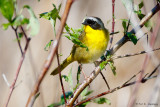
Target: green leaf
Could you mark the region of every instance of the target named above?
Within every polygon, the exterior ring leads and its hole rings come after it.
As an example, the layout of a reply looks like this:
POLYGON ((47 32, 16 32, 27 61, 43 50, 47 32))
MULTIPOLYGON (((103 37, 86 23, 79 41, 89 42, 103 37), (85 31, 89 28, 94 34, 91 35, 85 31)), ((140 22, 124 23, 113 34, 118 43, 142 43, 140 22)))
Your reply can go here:
POLYGON ((62 79, 63 77, 67 83, 69 80, 68 76, 64 75, 62 75, 62 79))
POLYGON ((122 21, 122 25, 124 29, 124 32, 126 32, 127 28, 126 21, 122 21))
POLYGON ((81 71, 80 65, 78 68, 77 77, 77 84, 79 84, 80 77, 81 71))
POLYGON ((93 90, 91 90, 87 92, 85 96, 87 96, 91 94, 92 92, 93 94, 93 90))
POLYGON ((76 107, 87 107, 85 106, 91 102, 92 101, 87 101, 89 102, 86 102, 76 107))
POLYGON ((48 50, 50 47, 53 41, 54 40, 50 40, 46 45, 44 49, 45 51, 49 51, 48 50))
MULTIPOLYGON (((73 92, 69 91, 70 92, 65 92, 66 99, 70 99, 68 98, 73 95, 73 92)), ((62 93, 61 98, 61 103, 60 101, 61 105, 65 104, 64 95, 62 93)))
POLYGON ((19 32, 18 35, 19 39, 20 39, 25 35, 21 32, 19 32))
POLYGON ((144 5, 143 1, 140 1, 142 2, 138 5, 139 7, 140 10, 144 5))
POLYGON ((51 11, 51 18, 56 21, 57 17, 58 18, 60 19, 59 12, 61 7, 61 3, 58 8, 59 9, 57 9, 55 4, 53 4, 54 9, 51 11))
POLYGON ((50 104, 50 105, 46 107, 57 107, 63 105, 60 101, 59 103, 50 104))
POLYGON ((35 96, 35 100, 36 99, 39 97, 40 93, 39 91, 35 96))
POLYGON ((29 24, 29 19, 28 18, 24 18, 21 22, 21 25, 25 24, 29 24))
POLYGON ((58 9, 57 9, 55 4, 53 4, 54 9, 49 12, 42 13, 40 14, 40 18, 43 18, 48 20, 52 19, 56 22, 57 17, 59 19, 60 19, 59 12, 60 12, 61 4, 59 5, 58 9))
POLYGON ((48 20, 50 20, 51 23, 53 27, 54 32, 55 36, 56 34, 55 26, 57 17, 59 19, 60 19, 59 12, 60 12, 61 4, 59 5, 58 10, 55 4, 53 4, 54 9, 49 12, 47 12, 40 14, 40 18, 44 18, 48 20))
POLYGON ((146 16, 139 11, 138 16, 138 17, 140 20, 146 16))
POLYGON ((43 12, 45 13, 41 13, 40 16, 39 14, 40 18, 44 18, 45 19, 50 20, 50 12, 43 12))
POLYGON ((108 62, 109 61, 104 61, 101 63, 100 64, 99 66, 101 70, 103 70, 108 62))
POLYGON ((26 24, 29 24, 29 19, 28 18, 24 18, 24 16, 23 15, 19 15, 12 21, 12 25, 17 27, 18 26, 26 24))
POLYGON ((127 31, 127 24, 129 23, 130 26, 129 20, 125 19, 119 19, 122 20, 122 25, 124 29, 124 33, 128 32, 127 31))
POLYGON ((13 0, 0 0, 0 11, 5 18, 10 22, 12 21, 12 17, 14 12, 14 5, 13 0))
POLYGON ((81 84, 80 83, 76 84, 76 85, 73 89, 74 92, 79 86, 81 84))
MULTIPOLYGON (((73 93, 72 91, 67 91, 69 92, 65 92, 66 99, 69 99, 70 97, 71 95, 72 97, 73 93)), ((64 104, 63 100, 64 102, 64 95, 62 93, 61 98, 61 104, 63 102, 64 104)))
POLYGON ((86 95, 88 91, 88 87, 87 87, 81 92, 80 96, 81 95, 82 100, 86 99, 86 95))
MULTIPOLYGON (((61 101, 60 102, 51 104, 48 106, 46 107, 57 107, 65 104, 64 95, 61 95, 61 101)), ((65 93, 66 99, 68 99, 74 94, 70 91, 65 93)))
POLYGON ((61 53, 57 54, 60 56, 63 56, 63 54, 61 53))
POLYGON ((33 36, 38 34, 40 27, 39 22, 33 11, 30 6, 26 5, 22 8, 27 8, 28 11, 30 15, 29 23, 27 27, 27 28, 31 28, 31 30, 30 34, 33 36))
POLYGON ((3 24, 2 25, 4 30, 7 30, 10 25, 13 25, 10 23, 5 23, 3 24))
POLYGON ((84 28, 84 26, 81 26, 81 28, 77 29, 70 28, 66 23, 65 30, 68 32, 66 33, 70 35, 63 35, 66 37, 73 42, 73 43, 78 45, 83 48, 86 48, 86 51, 88 51, 88 47, 79 40, 79 35, 83 32, 84 28))
POLYGON ((126 33, 129 38, 134 44, 135 46, 138 40, 136 36, 135 35, 135 34, 128 32, 126 33))
POLYGON ((106 104, 111 105, 111 103, 109 99, 105 98, 97 98, 93 100, 95 102, 93 103, 101 104, 108 103, 106 104))
POLYGON ((116 75, 116 67, 114 66, 114 62, 113 61, 109 61, 108 63, 114 75, 115 77, 116 75))
POLYGON ((144 24, 146 28, 150 31, 152 29, 153 25, 153 23, 149 20, 144 24))
POLYGON ((84 100, 88 97, 87 96, 91 94, 92 92, 93 94, 93 90, 88 91, 88 87, 86 87, 82 92, 80 95, 81 95, 81 99, 84 100))
POLYGON ((65 28, 65 29, 70 35, 70 28, 66 23, 65 28))
POLYGON ((13 18, 12 22, 2 24, 4 30, 8 29, 9 26, 15 26, 16 27, 21 25, 28 24, 29 23, 29 19, 28 18, 24 18, 24 16, 23 15, 19 15, 14 19, 13 18))

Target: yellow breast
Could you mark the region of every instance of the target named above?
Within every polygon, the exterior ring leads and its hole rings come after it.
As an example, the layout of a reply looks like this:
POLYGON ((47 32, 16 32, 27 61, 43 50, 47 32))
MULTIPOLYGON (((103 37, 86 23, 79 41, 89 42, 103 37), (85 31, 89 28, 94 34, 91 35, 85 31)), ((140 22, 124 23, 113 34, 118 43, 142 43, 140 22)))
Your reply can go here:
POLYGON ((76 51, 74 55, 74 59, 78 61, 80 63, 88 63, 96 61, 98 58, 102 56, 105 51, 106 50, 109 38, 109 34, 106 30, 105 32, 105 29, 101 30, 95 30, 91 28, 91 27, 87 25, 87 26, 84 27, 85 35, 81 41, 88 47, 89 51, 86 51, 86 49, 81 47, 77 47, 76 51))
POLYGON ((86 34, 85 39, 84 37, 85 41, 84 39, 86 46, 87 44, 88 50, 89 48, 89 52, 88 55, 89 53, 91 60, 90 58, 91 62, 92 62, 97 60, 105 51, 106 50, 109 38, 107 37, 109 37, 107 33, 106 34, 105 30, 95 30, 90 27, 91 26, 86 26, 84 30, 85 30, 86 34))

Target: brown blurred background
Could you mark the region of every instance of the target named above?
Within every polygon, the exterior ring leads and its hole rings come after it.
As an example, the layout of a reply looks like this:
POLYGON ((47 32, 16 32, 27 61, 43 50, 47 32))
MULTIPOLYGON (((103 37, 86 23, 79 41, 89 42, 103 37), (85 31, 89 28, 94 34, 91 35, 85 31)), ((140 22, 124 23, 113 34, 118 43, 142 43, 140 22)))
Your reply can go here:
MULTIPOLYGON (((16 87, 12 95, 11 99, 9 103, 9 107, 24 107, 35 82, 47 56, 49 52, 44 50, 45 45, 52 39, 54 38, 54 34, 50 22, 44 19, 40 19, 39 16, 40 13, 47 12, 53 9, 52 3, 54 3, 58 6, 62 1, 62 5, 61 14, 63 12, 66 0, 41 0, 39 3, 38 0, 17 0, 19 8, 20 8, 27 4, 32 7, 36 15, 39 19, 40 25, 40 33, 32 38, 23 64, 18 79, 16 83, 16 87)), ((2 77, 2 74, 5 74, 10 84, 12 83, 20 60, 21 54, 19 48, 15 39, 16 37, 14 31, 10 28, 6 31, 0 28, 0 88, 0 107, 4 106, 8 96, 9 88, 2 77)), ((75 0, 71 8, 68 18, 67 23, 70 27, 77 28, 81 27, 81 23, 85 16, 96 16, 102 19, 106 27, 111 31, 111 27, 112 23, 107 24, 107 21, 112 19, 112 0, 75 0)), ((108 66, 106 68, 103 72, 111 88, 122 85, 126 81, 135 74, 141 70, 145 55, 137 56, 115 60, 115 63, 117 75, 115 77, 112 72, 108 66)), ((35 102, 34 107, 46 107, 51 104, 60 101, 60 96, 62 95, 60 83, 58 75, 56 76, 50 76, 51 71, 57 66, 57 61, 55 56, 52 66, 42 82, 40 90, 40 95, 35 102)), ((135 86, 131 86, 126 88, 121 89, 115 92, 104 96, 112 101, 110 106, 106 104, 100 105, 94 103, 90 103, 87 107, 126 107, 131 94, 135 86)), ((115 31, 120 31, 120 33, 115 35, 113 43, 114 44, 123 36, 123 32, 122 23, 119 19, 128 19, 127 12, 121 1, 122 0, 116 0, 115 5, 115 15, 116 19, 115 26, 115 31)), ((137 99, 136 103, 147 103, 153 90, 155 79, 152 79, 145 83, 146 84, 141 84, 138 92, 137 99)), ((124 45, 115 55, 123 55, 129 53, 135 53, 144 50, 141 43, 145 41, 147 46, 147 40, 144 36, 138 43, 137 45, 133 45, 133 43, 129 42, 124 45)), ((90 90, 94 90, 92 95, 96 95, 107 90, 107 86, 100 75, 90 84, 90 90)), ((73 43, 63 36, 62 37, 59 52, 64 55, 60 58, 61 62, 68 56, 71 50, 73 43)), ((74 80, 74 86, 76 83, 76 74, 78 65, 75 61, 67 67, 62 74, 67 74, 72 66, 72 76, 74 80)), ((145 0, 144 5, 146 10, 142 9, 143 11, 148 13, 155 5, 155 2, 150 0, 145 0)), ((91 73, 94 68, 94 64, 87 64, 83 66, 83 68, 87 76, 91 73)), ((154 65, 151 61, 147 66, 146 72, 150 72, 154 69, 154 65)), ((7 22, 0 13, 0 24, 7 22)), ((64 82, 64 86, 66 91, 70 91, 68 83, 64 82)), ((160 47, 159 36, 156 41, 155 48, 160 47)), ((151 20, 155 26, 157 16, 156 14, 151 20)), ((159 59, 160 58, 159 51, 155 52, 155 53, 159 59)), ((21 42, 24 48, 25 42, 23 38, 21 42)), ((135 107, 143 107, 143 105, 135 105, 135 107)), ((23 11, 25 15, 28 15, 27 11, 23 11)), ((135 0, 135 3, 139 3, 139 0, 135 0)), ((81 76, 81 82, 85 79, 81 76)), ((144 27, 143 31, 148 32, 144 27)), ((59 21, 57 21, 57 29, 58 27, 59 21)), ((151 34, 149 33, 149 40, 151 34)))

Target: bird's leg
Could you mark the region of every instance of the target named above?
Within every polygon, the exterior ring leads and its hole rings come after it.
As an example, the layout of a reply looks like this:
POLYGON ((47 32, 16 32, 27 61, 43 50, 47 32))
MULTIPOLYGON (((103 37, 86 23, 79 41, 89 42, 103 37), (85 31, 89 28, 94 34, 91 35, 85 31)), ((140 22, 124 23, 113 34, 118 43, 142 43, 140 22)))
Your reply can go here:
POLYGON ((86 80, 87 78, 87 77, 83 70, 82 66, 83 65, 79 63, 79 67, 83 74, 85 78, 86 80))

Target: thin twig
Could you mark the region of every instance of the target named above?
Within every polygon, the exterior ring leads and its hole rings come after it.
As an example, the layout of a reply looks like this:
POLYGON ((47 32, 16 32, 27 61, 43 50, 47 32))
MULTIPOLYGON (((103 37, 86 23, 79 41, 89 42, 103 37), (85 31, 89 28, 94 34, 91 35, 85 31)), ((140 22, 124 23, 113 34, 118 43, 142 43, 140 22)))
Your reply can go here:
MULTIPOLYGON (((95 68, 95 69, 90 75, 87 79, 88 80, 84 80, 82 84, 80 85, 79 86, 75 92, 74 93, 72 97, 71 99, 70 97, 69 103, 69 107, 72 106, 73 106, 73 105, 77 98, 84 89, 94 80, 101 71, 99 66, 95 68)), ((151 12, 142 19, 138 27, 135 28, 130 31, 130 33, 135 33, 133 34, 137 33, 135 31, 135 29, 143 27, 145 23, 146 22, 156 13, 160 10, 160 6, 158 3, 151 11, 151 12)), ((110 54, 112 55, 121 47, 128 41, 129 41, 128 37, 126 36, 125 36, 115 44, 110 50, 110 54)))
POLYGON ((12 26, 11 26, 15 33, 18 45, 20 49, 21 53, 21 55, 23 55, 22 46, 21 46, 18 34, 17 29, 18 31, 18 27, 16 28, 15 28, 12 26))
MULTIPOLYGON (((84 103, 92 100, 99 97, 112 93, 120 89, 124 88, 128 86, 134 85, 137 81, 131 82, 129 83, 127 83, 141 72, 139 72, 133 76, 122 85, 115 88, 102 93, 92 97, 88 98, 87 99, 76 104, 73 106, 75 107, 84 103)), ((147 77, 145 76, 142 78, 141 83, 144 83, 149 80, 158 77, 156 76, 151 76, 151 74, 153 75, 159 66, 159 64, 150 74, 150 76, 147 77)))
POLYGON ((58 49, 56 53, 58 65, 59 77, 61 85, 63 96, 64 96, 65 104, 66 106, 67 102, 65 92, 65 90, 63 84, 61 73, 60 71, 61 71, 59 58, 58 49))
POLYGON ((29 45, 30 39, 31 38, 29 38, 26 43, 26 45, 22 56, 19 63, 16 73, 14 80, 10 88, 10 91, 8 96, 7 101, 5 105, 5 107, 7 107, 10 100, 12 94, 15 87, 16 82, 18 78, 20 71, 21 68, 25 58, 25 55, 27 51, 29 45))
POLYGON ((26 40, 27 42, 28 38, 28 37, 24 30, 22 26, 20 26, 21 29, 23 33, 26 40))
POLYGON ((108 90, 110 90, 110 87, 105 77, 101 71, 100 73, 105 82, 107 86, 108 90))
POLYGON ((134 75, 127 81, 122 85, 126 85, 128 83, 140 73, 141 71, 138 72, 138 73, 134 75))
POLYGON ((114 58, 112 59, 117 59, 121 58, 134 56, 147 53, 155 51, 160 50, 160 48, 158 48, 151 50, 147 51, 143 51, 136 53, 127 54, 119 56, 112 57, 114 58))
MULTIPOLYGON (((115 13, 114 15, 115 11, 114 13, 115 7, 115 0, 112 0, 112 33, 114 32, 115 22, 115 13)), ((112 34, 110 37, 109 49, 110 49, 112 45, 113 39, 114 34, 112 34)))
POLYGON ((71 6, 73 2, 73 0, 67 0, 66 6, 64 10, 64 11, 60 24, 58 31, 56 35, 56 40, 55 38, 54 42, 52 46, 51 52, 49 53, 48 57, 45 62, 42 70, 40 73, 40 74, 37 80, 31 93, 30 94, 30 95, 27 102, 26 107, 32 107, 35 101, 35 96, 39 90, 40 85, 46 74, 51 65, 51 64, 56 53, 56 51, 58 47, 61 36, 62 33, 65 25, 65 23, 67 19, 70 9, 71 6))

